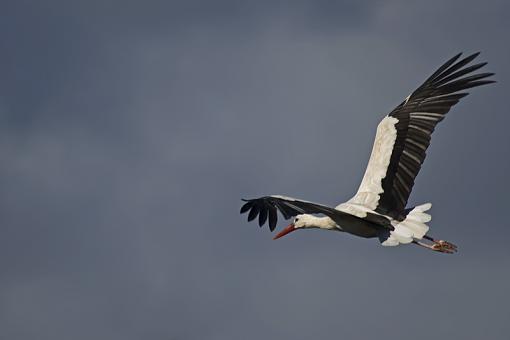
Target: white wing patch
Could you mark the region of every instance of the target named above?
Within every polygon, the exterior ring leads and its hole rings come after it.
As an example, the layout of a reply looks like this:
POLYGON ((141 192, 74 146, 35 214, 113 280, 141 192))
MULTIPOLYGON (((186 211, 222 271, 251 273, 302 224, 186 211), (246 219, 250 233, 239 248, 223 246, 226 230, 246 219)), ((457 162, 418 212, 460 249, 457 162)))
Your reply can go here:
MULTIPOLYGON (((376 210, 380 195, 384 191, 382 187, 382 180, 386 175, 387 169, 390 163, 391 156, 397 136, 397 131, 395 126, 398 122, 397 118, 387 116, 379 123, 371 155, 362 181, 356 195, 347 202, 357 205, 361 205, 371 210, 376 210)), ((345 203, 338 205, 337 209, 342 210, 342 208, 347 209, 354 209, 345 207, 345 203)))
POLYGON ((347 202, 343 203, 342 203, 335 207, 335 209, 349 214, 360 218, 364 218, 366 217, 368 212, 373 213, 372 209, 370 209, 363 205, 347 202))

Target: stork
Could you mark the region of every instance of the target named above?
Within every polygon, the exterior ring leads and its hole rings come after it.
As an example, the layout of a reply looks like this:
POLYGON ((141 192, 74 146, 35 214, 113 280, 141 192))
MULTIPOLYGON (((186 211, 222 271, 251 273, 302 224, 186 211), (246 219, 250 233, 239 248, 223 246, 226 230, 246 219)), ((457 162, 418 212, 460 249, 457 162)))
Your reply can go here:
POLYGON ((378 238, 382 246, 396 246, 402 244, 415 244, 434 251, 451 254, 457 252, 457 246, 447 241, 436 239, 428 234, 431 217, 427 212, 431 207, 431 203, 406 208, 415 180, 424 161, 431 140, 431 136, 436 126, 459 100, 469 94, 463 90, 496 82, 489 79, 494 73, 472 73, 487 64, 481 63, 469 65, 480 53, 476 53, 462 59, 460 52, 441 66, 399 105, 380 121, 367 167, 357 193, 348 201, 333 207, 279 195, 273 195, 252 199, 243 199, 245 203, 240 209, 241 214, 248 212, 248 221, 253 221, 258 215, 258 222, 261 227, 267 222, 271 232, 275 230, 278 218, 277 210, 286 219, 294 218, 291 224, 278 233, 273 239, 277 239, 296 230, 314 228, 344 232, 365 238, 378 238))

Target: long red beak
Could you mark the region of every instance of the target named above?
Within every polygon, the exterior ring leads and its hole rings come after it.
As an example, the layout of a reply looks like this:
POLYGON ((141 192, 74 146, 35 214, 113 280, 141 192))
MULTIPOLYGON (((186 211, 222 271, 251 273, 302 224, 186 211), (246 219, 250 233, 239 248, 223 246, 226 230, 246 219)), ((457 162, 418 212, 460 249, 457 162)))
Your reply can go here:
POLYGON ((295 231, 297 229, 292 222, 290 225, 289 225, 275 236, 273 239, 274 240, 275 240, 286 235, 291 232, 295 231))

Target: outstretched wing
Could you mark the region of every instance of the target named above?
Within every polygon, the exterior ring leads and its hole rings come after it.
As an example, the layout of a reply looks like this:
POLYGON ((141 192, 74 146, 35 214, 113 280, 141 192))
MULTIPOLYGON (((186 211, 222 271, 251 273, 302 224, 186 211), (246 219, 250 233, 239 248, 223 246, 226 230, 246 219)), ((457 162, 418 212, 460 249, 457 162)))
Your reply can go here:
POLYGON ((258 216, 259 226, 263 226, 268 219, 270 229, 272 232, 275 228, 277 223, 277 209, 282 214, 285 220, 300 214, 323 214, 332 217, 343 213, 333 208, 310 202, 283 196, 273 195, 271 196, 265 196, 260 198, 247 200, 242 200, 246 202, 241 208, 240 213, 242 214, 249 211, 248 217, 248 221, 252 221, 258 216))
POLYGON ((466 89, 495 82, 487 79, 494 73, 481 73, 468 75, 487 64, 482 63, 466 66, 476 58, 479 52, 458 61, 460 54, 447 61, 418 88, 386 117, 382 120, 378 126, 372 153, 364 176, 357 193, 348 203, 352 203, 362 205, 379 213, 401 220, 405 218, 405 208, 416 177, 426 156, 426 151, 430 143, 431 136, 436 126, 459 100, 467 95, 467 92, 457 93, 466 89))

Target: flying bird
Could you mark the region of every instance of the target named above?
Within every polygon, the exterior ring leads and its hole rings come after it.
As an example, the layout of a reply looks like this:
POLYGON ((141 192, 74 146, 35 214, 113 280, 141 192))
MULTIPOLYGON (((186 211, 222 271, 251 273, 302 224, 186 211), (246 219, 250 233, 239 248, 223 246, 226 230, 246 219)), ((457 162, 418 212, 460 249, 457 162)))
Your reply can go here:
POLYGON ((271 231, 275 230, 278 218, 277 210, 286 219, 294 218, 292 223, 277 234, 275 240, 296 230, 314 228, 335 231, 345 232, 364 238, 378 238, 382 246, 396 246, 402 244, 414 244, 442 253, 455 253, 458 247, 449 242, 432 237, 428 234, 431 217, 427 212, 431 207, 431 203, 406 208, 416 178, 425 159, 433 131, 438 123, 443 120, 452 107, 469 94, 464 90, 496 82, 489 79, 494 73, 473 73, 488 63, 469 64, 480 54, 476 53, 462 59, 460 52, 441 66, 399 105, 385 117, 381 121, 378 126, 372 151, 367 167, 357 193, 348 201, 333 207, 279 195, 273 195, 252 199, 242 199, 246 202, 241 208, 241 214, 248 212, 248 221, 253 221, 258 215, 258 222, 261 227, 267 222, 271 231))

